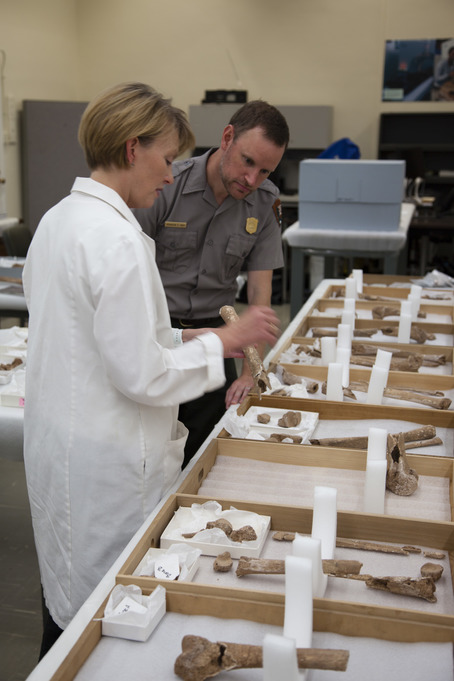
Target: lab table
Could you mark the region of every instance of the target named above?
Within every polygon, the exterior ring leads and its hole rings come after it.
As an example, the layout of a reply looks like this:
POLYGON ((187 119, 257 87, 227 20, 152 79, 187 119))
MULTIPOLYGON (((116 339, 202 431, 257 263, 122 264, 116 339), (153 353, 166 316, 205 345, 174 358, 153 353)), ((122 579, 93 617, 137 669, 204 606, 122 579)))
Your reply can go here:
MULTIPOLYGON (((149 516, 79 611, 50 651, 28 677, 28 681, 50 681, 54 678, 69 678, 83 681, 87 678, 145 678, 151 673, 162 678, 176 678, 168 661, 174 659, 177 645, 170 652, 168 642, 182 639, 177 634, 184 629, 193 633, 192 615, 180 614, 178 622, 174 620, 175 613, 171 613, 169 618, 170 634, 163 624, 158 629, 147 644, 103 637, 93 651, 87 635, 87 631, 116 582, 116 575, 134 550, 143 543, 150 525, 162 516, 167 498, 162 500, 149 516), (88 657, 87 664, 77 673, 80 654, 88 657), (164 668, 159 666, 165 660, 164 668), (158 659, 155 651, 159 651, 158 659)), ((365 639, 349 639, 341 642, 348 647, 359 646, 370 663, 370 655, 394 660, 398 668, 397 656, 403 652, 403 663, 406 671, 415 678, 427 678, 427 670, 419 670, 420 661, 412 660, 412 651, 420 650, 424 658, 433 669, 444 659, 443 678, 452 678, 452 644, 448 642, 437 644, 418 643, 406 645, 366 638, 368 634, 363 634, 365 639)), ((319 286, 288 326, 276 345, 265 360, 265 366, 274 354, 293 336, 317 299, 323 296, 332 285, 340 282, 325 280, 319 286)), ((209 441, 220 434, 226 414, 169 491, 169 497, 188 479, 197 475, 197 465, 209 441)), ((234 636, 229 627, 238 625, 236 621, 223 620, 220 629, 217 619, 208 617, 205 630, 197 632, 217 640, 231 640, 234 636)), ((263 638, 263 625, 255 635, 252 621, 241 621, 243 639, 252 641, 256 635, 258 644, 263 638)), ((331 645, 320 638, 320 632, 314 632, 314 644, 331 645)), ((261 672, 249 672, 246 678, 263 679, 261 672)), ((373 675, 374 669, 370 668, 370 678, 378 678, 373 675)), ((348 678, 357 678, 353 673, 348 678)), ((281 633, 278 627, 275 633, 281 633)), ((386 678, 395 678, 391 674, 386 678)))

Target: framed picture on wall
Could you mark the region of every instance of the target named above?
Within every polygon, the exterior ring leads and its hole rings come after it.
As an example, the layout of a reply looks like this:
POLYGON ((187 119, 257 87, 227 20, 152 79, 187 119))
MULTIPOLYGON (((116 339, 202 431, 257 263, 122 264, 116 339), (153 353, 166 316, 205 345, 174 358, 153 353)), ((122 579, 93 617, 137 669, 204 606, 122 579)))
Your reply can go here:
POLYGON ((397 101, 401 102, 424 101, 454 101, 454 37, 445 39, 407 40, 387 40, 385 46, 384 71, 382 93, 382 101, 397 101))

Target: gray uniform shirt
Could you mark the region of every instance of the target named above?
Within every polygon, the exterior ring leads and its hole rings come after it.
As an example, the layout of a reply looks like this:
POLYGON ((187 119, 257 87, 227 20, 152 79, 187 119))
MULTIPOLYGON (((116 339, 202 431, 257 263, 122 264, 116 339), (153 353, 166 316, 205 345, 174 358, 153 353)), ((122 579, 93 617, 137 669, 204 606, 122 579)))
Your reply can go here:
POLYGON ((272 207, 278 197, 278 188, 270 181, 265 179, 260 188, 244 199, 236 200, 229 196, 219 206, 206 180, 206 163, 211 150, 202 156, 175 162, 173 166, 174 184, 166 186, 152 208, 133 211, 144 231, 156 241, 156 258, 166 294, 171 316, 184 319, 199 319, 218 316, 220 307, 234 304, 237 287, 236 279, 240 271, 253 270, 272 270, 283 266, 281 229, 272 207))

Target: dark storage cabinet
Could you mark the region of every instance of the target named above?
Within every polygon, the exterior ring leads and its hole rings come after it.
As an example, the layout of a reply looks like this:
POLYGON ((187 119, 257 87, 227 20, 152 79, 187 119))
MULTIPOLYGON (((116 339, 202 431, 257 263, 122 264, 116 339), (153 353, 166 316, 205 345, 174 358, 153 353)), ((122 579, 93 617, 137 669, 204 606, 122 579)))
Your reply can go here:
POLYGON ((454 183, 454 113, 437 113, 381 113, 380 124, 378 159, 404 159, 407 164, 407 177, 421 177, 427 181, 438 181, 454 183))

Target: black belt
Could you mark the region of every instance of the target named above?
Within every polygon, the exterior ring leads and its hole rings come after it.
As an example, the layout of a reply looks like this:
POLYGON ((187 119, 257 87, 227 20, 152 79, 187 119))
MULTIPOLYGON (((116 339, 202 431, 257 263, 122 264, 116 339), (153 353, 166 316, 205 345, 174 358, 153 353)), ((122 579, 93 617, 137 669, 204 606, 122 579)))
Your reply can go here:
POLYGON ((195 328, 212 327, 216 327, 220 326, 224 324, 224 322, 220 316, 216 317, 199 319, 184 319, 171 317, 171 323, 172 327, 177 328, 195 328))

